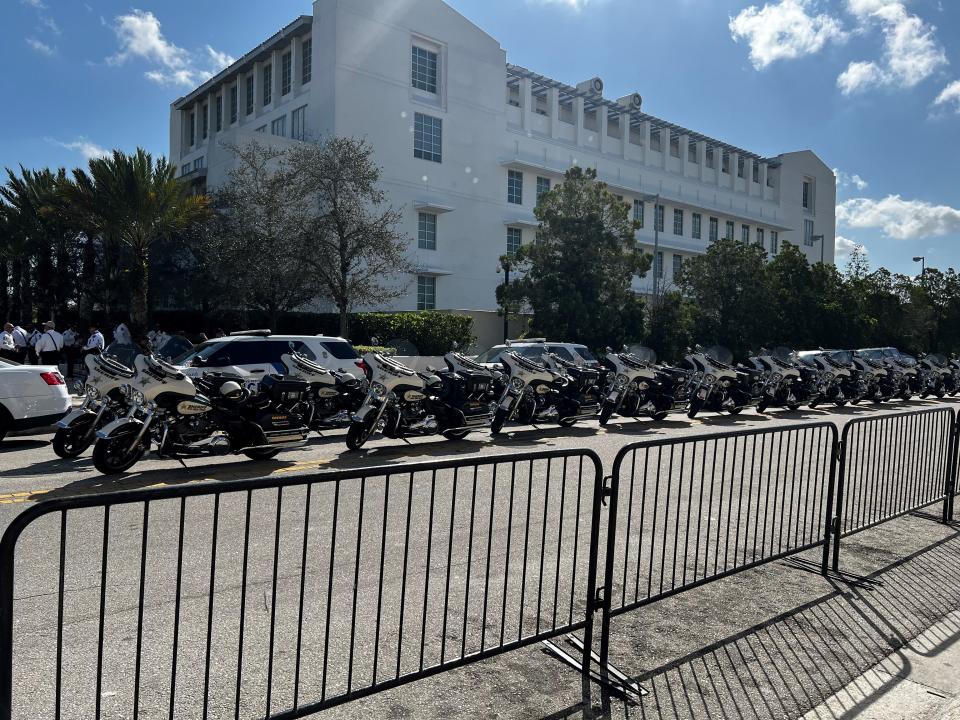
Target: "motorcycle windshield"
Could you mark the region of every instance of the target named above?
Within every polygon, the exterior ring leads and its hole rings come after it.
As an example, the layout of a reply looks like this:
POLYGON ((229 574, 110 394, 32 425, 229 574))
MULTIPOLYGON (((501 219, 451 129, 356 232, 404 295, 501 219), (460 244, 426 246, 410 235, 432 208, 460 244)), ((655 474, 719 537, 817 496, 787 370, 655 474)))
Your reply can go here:
POLYGON ((774 348, 771 354, 773 357, 784 362, 790 362, 794 359, 795 353, 793 349, 785 346, 779 346, 774 348))
POLYGON ((733 354, 729 349, 721 345, 715 345, 705 350, 705 355, 712 360, 728 366, 733 364, 733 354))
POLYGON ((195 346, 187 338, 178 335, 172 337, 168 340, 160 347, 154 349, 157 356, 165 359, 171 361, 191 352, 195 346))
POLYGON ((853 351, 843 350, 839 350, 833 351, 827 353, 833 361, 845 365, 851 365, 853 362, 854 355, 853 351))
POLYGON ((143 353, 140 348, 134 345, 115 342, 106 347, 103 354, 115 359, 123 365, 129 368, 133 368, 135 358, 143 353))
POLYGON ((657 362, 657 357, 656 353, 653 349, 643 345, 632 345, 627 348, 631 354, 635 356, 647 365, 655 365, 657 362))
POLYGON ((942 354, 938 353, 934 353, 927 356, 928 360, 935 365, 942 367, 947 366, 948 360, 946 356, 942 354))

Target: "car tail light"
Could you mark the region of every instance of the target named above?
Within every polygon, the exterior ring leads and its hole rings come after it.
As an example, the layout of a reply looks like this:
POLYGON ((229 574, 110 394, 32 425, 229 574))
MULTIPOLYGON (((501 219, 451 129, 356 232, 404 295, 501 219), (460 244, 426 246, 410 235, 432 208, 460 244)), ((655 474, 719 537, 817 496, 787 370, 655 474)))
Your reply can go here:
POLYGON ((362 371, 365 375, 369 375, 370 371, 369 367, 363 359, 360 359, 354 362, 362 371))
POLYGON ((45 372, 41 373, 41 377, 46 384, 50 386, 65 385, 64 377, 58 372, 45 372))

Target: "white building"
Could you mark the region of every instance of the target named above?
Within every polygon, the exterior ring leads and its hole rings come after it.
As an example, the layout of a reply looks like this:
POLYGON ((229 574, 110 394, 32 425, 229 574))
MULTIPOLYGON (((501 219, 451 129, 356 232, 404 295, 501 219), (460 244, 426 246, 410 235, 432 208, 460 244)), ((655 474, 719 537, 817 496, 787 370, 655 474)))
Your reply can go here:
MULTIPOLYGON (((410 293, 392 308, 470 311, 483 340, 499 339, 495 287, 503 280, 497 271, 499 257, 517 244, 533 241, 536 227, 533 211, 539 191, 559 181, 570 165, 592 166, 644 223, 637 239, 651 252, 654 244, 655 197, 659 196, 659 257, 654 266, 669 287, 675 266, 724 235, 762 244, 772 255, 787 241, 799 246, 813 262, 834 259, 836 186, 833 172, 810 150, 763 157, 645 113, 639 93, 608 99, 598 77, 572 86, 509 63, 499 43, 440 0, 315 0, 313 16, 301 16, 225 70, 171 105, 170 152, 186 179, 212 188, 225 179, 233 156, 221 146, 256 139, 282 143, 330 134, 368 138, 383 169, 383 186, 394 206, 401 208, 419 274, 410 280, 410 293)), ((637 282, 636 289, 650 291, 653 272, 637 282)))

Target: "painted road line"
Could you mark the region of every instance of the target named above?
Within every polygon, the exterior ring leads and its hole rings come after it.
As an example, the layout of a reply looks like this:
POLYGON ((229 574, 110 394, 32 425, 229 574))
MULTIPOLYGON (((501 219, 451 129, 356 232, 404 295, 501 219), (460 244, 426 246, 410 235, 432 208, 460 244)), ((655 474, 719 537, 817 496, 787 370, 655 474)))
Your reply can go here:
POLYGON ((49 490, 34 490, 32 491, 23 491, 14 493, 0 494, 0 505, 23 503, 34 501, 36 495, 42 495, 51 491, 49 490))

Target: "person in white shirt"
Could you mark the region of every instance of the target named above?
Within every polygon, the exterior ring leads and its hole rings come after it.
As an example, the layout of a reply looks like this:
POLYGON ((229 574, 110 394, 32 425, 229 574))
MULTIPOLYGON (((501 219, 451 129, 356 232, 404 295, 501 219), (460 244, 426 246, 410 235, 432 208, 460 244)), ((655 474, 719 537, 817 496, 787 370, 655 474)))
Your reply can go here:
POLYGON ((115 328, 113 332, 113 342, 123 345, 132 345, 133 343, 132 336, 128 327, 122 320, 115 328))
POLYGON ((105 347, 105 342, 104 337, 95 324, 91 323, 89 327, 89 335, 86 343, 83 348, 81 353, 84 358, 90 354, 101 354, 105 347))
POLYGON ((20 363, 25 363, 29 345, 27 332, 20 325, 14 325, 12 332, 16 355, 15 360, 20 363))
POLYGON ((44 331, 38 339, 35 346, 35 350, 38 356, 39 364, 44 365, 58 366, 60 364, 62 353, 64 346, 64 339, 62 335, 56 331, 54 321, 49 321, 43 324, 44 331))
POLYGON ((41 325, 37 322, 33 327, 32 331, 28 334, 27 339, 28 348, 27 349, 27 355, 30 364, 38 364, 38 356, 36 350, 36 345, 41 335, 40 329, 41 325))
POLYGON ((19 362, 17 350, 13 335, 15 327, 9 322, 4 325, 4 329, 0 334, 0 357, 17 362, 19 362))

